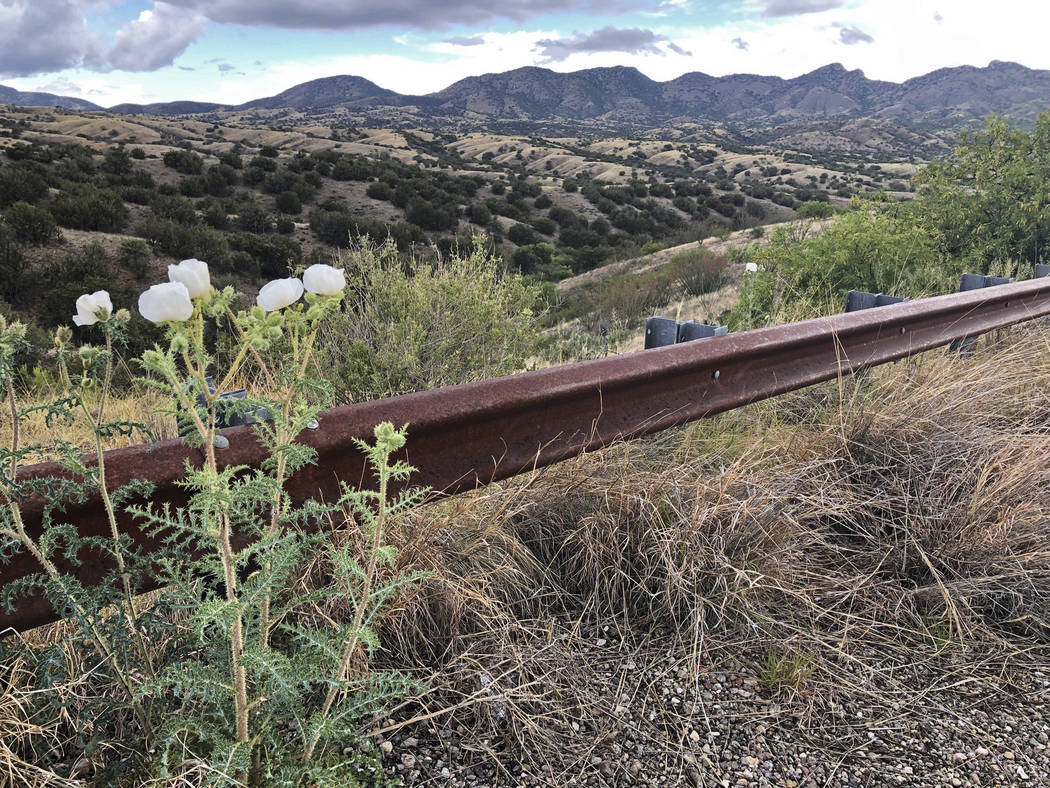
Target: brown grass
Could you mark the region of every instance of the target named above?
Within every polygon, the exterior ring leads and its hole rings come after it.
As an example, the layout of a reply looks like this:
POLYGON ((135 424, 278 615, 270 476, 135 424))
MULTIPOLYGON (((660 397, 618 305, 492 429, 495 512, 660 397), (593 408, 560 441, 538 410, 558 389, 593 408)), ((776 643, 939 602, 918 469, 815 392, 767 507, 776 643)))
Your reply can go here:
MULTIPOLYGON (((499 764, 508 779, 560 784, 594 770, 591 759, 620 734, 619 699, 644 697, 668 677, 698 685, 713 671, 740 671, 769 701, 770 716, 791 719, 811 746, 847 751, 875 725, 916 718, 933 725, 953 725, 949 698, 963 685, 984 696, 1010 694, 1021 676, 1050 656, 1050 416, 1050 345, 1037 329, 1018 329, 968 360, 940 351, 767 401, 645 440, 618 445, 506 483, 421 508, 400 524, 401 567, 430 572, 418 591, 401 601, 384 627, 382 663, 416 673, 431 689, 374 726, 381 737, 408 723, 437 737, 452 729, 466 759, 499 764), (590 647, 596 631, 613 644, 615 661, 597 655, 590 647), (841 714, 853 703, 872 711, 861 721, 841 714)), ((29 743, 55 740, 58 721, 22 721, 17 710, 34 685, 17 664, 8 670, 0 714, 14 732, 3 757, 32 785, 32 768, 15 760, 29 743)), ((700 723, 694 715, 653 710, 632 732, 657 758, 677 759, 681 741, 700 723)))

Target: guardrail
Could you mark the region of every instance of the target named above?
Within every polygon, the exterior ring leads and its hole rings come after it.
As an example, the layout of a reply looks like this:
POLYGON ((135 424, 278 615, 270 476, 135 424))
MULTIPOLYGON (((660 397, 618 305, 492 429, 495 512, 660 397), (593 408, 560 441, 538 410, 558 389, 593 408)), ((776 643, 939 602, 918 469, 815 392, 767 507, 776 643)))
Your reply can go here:
MULTIPOLYGON (((337 408, 322 415, 318 429, 304 432, 298 439, 317 450, 318 463, 301 471, 287 483, 294 500, 336 497, 340 480, 369 485, 362 458, 351 439, 370 437, 376 423, 410 424, 404 457, 420 469, 412 481, 447 494, 462 492, 625 439, 642 436, 743 405, 1034 318, 1050 316, 1050 278, 1033 280, 906 302, 770 328, 766 328, 337 408)), ((200 452, 174 440, 158 444, 114 450, 106 454, 107 481, 112 490, 138 477, 155 484, 154 502, 178 505, 187 499, 178 485, 186 461, 201 462, 200 452)), ((222 465, 256 466, 265 458, 248 425, 223 430, 231 445, 220 453, 222 465)), ((0 628, 26 629, 55 619, 49 605, 41 597, 22 600, 14 614, 0 613, 0 628)), ((84 534, 106 536, 108 527, 100 499, 68 506, 64 517, 84 534)), ((22 552, 0 570, 0 584, 38 570, 32 558, 22 552)), ((68 567, 84 584, 98 583, 111 567, 87 556, 79 567, 68 567)), ((45 501, 31 498, 23 508, 29 531, 38 532, 45 501)), ((45 464, 24 468, 24 476, 49 477, 68 475, 57 465, 45 464)), ((126 515, 120 525, 146 551, 154 545, 126 515)))

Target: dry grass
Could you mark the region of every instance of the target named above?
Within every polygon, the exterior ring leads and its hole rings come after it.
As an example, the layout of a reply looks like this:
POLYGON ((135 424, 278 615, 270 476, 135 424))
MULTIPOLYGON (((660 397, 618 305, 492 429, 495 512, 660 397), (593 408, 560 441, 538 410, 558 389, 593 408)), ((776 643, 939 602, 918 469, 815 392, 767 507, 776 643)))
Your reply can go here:
MULTIPOLYGON (((856 377, 818 386, 640 441, 618 445, 525 477, 421 508, 400 525, 401 566, 431 573, 417 591, 401 601, 383 628, 383 663, 412 671, 432 688, 374 726, 383 737, 405 724, 439 735, 453 729, 466 761, 519 765, 503 777, 560 784, 593 768, 590 761, 623 731, 618 703, 646 697, 668 676, 700 686, 707 674, 730 667, 748 677, 767 699, 770 718, 794 720, 798 734, 836 758, 864 741, 872 725, 919 718, 932 725, 954 725, 953 697, 965 686, 977 699, 1014 693, 1025 671, 1048 663, 1050 632, 1050 345, 1038 329, 1018 329, 968 360, 936 351, 856 377), (596 632, 613 644, 613 658, 591 649, 596 632), (859 704, 871 712, 861 722, 842 712, 859 704)), ((5 757, 25 785, 42 785, 29 766, 15 760, 31 740, 40 748, 60 735, 61 723, 18 716, 34 684, 17 665, 9 666, 0 705, 5 757)), ((697 716, 653 708, 632 732, 657 758, 675 759, 697 716)))
MULTIPOLYGON (((1012 339, 967 361, 937 351, 854 378, 796 393, 642 442, 620 445, 476 495, 422 510, 408 526, 402 560, 433 572, 430 580, 390 622, 385 639, 391 661, 426 672, 434 689, 422 712, 467 729, 466 741, 503 740, 536 775, 557 754, 565 775, 586 771, 593 743, 614 728, 616 698, 581 653, 585 632, 600 624, 626 657, 680 672, 696 682, 704 672, 732 665, 748 674, 818 741, 860 741, 873 723, 844 720, 841 710, 857 703, 880 710, 887 720, 909 714, 933 720, 948 711, 939 698, 959 684, 1008 695, 1018 674, 1050 658, 1050 450, 1046 387, 1050 379, 1050 347, 1037 331, 1017 331, 1012 339), (571 721, 583 722, 591 737, 567 735, 571 721)), ((649 731, 671 753, 674 735, 649 731)))

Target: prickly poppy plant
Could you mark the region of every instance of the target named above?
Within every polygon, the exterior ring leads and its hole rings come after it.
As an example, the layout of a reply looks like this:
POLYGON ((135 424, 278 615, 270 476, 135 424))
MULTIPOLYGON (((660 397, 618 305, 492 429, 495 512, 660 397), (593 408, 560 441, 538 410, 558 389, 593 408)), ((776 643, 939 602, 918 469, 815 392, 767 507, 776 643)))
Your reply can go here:
MULTIPOLYGON (((361 726, 417 687, 402 676, 368 668, 378 644, 376 626, 393 600, 419 578, 397 573, 389 531, 426 494, 422 489, 391 494, 391 484, 403 488, 413 468, 391 457, 406 443, 405 431, 387 423, 376 426, 374 442, 358 444, 375 476, 377 490, 361 490, 344 483, 339 501, 294 505, 283 488, 290 475, 316 460, 314 451, 296 440, 305 428, 325 429, 321 409, 329 402, 328 385, 314 375, 312 361, 319 329, 340 306, 344 278, 338 269, 310 271, 307 287, 298 279, 277 280, 261 289, 257 307, 236 311, 233 291, 212 289, 206 263, 190 259, 169 268, 170 282, 152 286, 138 301, 141 317, 165 326, 165 341, 138 359, 144 384, 164 391, 201 459, 184 470, 189 503, 177 509, 150 504, 148 479, 114 491, 106 489, 103 441, 114 433, 151 435, 144 425, 109 420, 106 411, 121 334, 132 317, 127 310, 114 311, 104 290, 77 300, 77 324, 101 332, 105 344, 72 349, 69 329, 56 333, 55 352, 68 391, 46 405, 20 406, 13 382, 13 360, 25 336, 20 324, 0 325, 0 379, 14 438, 0 453, 0 560, 26 551, 41 570, 2 589, 8 609, 23 595, 43 593, 60 613, 74 622, 67 640, 46 649, 22 649, 16 657, 35 667, 43 684, 82 679, 96 690, 79 693, 75 720, 91 720, 66 746, 28 755, 61 765, 88 757, 105 783, 153 777, 219 785, 316 785, 370 783, 378 779, 361 726), (18 424, 41 410, 48 420, 85 420, 94 436, 98 462, 86 462, 65 446, 61 462, 72 478, 27 480, 18 469, 42 447, 20 446, 18 424), (249 377, 263 384, 235 406, 255 415, 252 430, 270 457, 260 468, 223 467, 219 394, 249 377), (101 496, 111 528, 108 537, 83 537, 64 516, 63 505, 90 495, 101 496), (90 552, 112 564, 112 577, 96 588, 84 588, 61 568, 90 552), (91 666, 90 678, 54 673, 71 641, 91 666), (163 547, 145 556, 120 529, 128 514, 163 547), (20 506, 33 495, 47 495, 42 533, 29 533, 20 506), (224 368, 204 339, 214 332, 227 339, 224 368), (349 614, 339 618, 321 611, 337 596, 349 614), (150 579, 162 587, 148 596, 140 593, 150 579)), ((43 687, 37 698, 42 707, 71 702, 43 687)), ((17 643, 3 641, 3 650, 18 650, 17 643)))

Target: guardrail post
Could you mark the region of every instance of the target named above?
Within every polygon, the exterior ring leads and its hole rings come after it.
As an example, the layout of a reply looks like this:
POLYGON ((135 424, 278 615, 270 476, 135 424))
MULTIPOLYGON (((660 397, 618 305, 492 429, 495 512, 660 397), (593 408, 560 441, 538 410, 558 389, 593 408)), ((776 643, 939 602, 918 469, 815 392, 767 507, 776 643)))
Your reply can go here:
POLYGON ((687 321, 678 324, 677 339, 677 343, 679 343, 728 334, 728 326, 714 326, 692 321, 687 321))
POLYGON ((880 307, 909 301, 910 299, 902 297, 893 296, 882 293, 875 294, 863 291, 850 290, 847 294, 845 308, 846 313, 872 308, 880 307))
MULTIPOLYGON (((1012 278, 963 273, 960 280, 959 293, 1012 283, 1012 278)), ((974 354, 977 341, 976 337, 969 336, 953 341, 949 347, 950 351, 957 352, 964 356, 970 356, 974 354)))
POLYGON ((645 340, 645 349, 651 349, 699 339, 725 335, 729 333, 728 326, 714 326, 693 321, 678 322, 670 318, 650 317, 646 319, 645 340))
POLYGON ((644 349, 649 349, 667 346, 675 344, 677 340, 678 326, 677 322, 671 318, 650 317, 646 319, 644 349))

